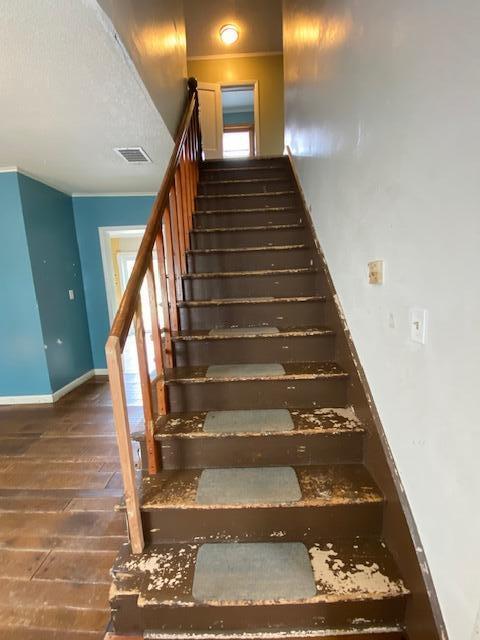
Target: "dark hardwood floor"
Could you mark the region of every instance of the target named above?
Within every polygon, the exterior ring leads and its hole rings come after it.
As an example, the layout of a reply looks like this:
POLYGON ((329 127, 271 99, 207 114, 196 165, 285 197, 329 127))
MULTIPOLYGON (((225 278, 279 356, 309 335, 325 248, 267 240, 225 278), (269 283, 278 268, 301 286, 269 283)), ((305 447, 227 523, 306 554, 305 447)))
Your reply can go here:
MULTIPOLYGON (((12 640, 91 640, 103 638, 109 619, 108 594, 110 583, 109 571, 116 553, 126 534, 123 515, 116 513, 113 508, 123 494, 120 476, 108 383, 105 378, 96 378, 86 383, 53 405, 35 405, 0 408, 0 638, 12 640)), ((140 421, 139 391, 133 374, 126 374, 131 378, 128 391, 132 428, 140 421)))

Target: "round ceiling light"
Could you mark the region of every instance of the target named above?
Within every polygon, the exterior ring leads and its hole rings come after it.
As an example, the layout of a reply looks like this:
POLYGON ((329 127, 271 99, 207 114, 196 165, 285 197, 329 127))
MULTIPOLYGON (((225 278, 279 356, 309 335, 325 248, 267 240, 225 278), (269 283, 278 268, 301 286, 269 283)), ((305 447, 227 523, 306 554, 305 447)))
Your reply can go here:
POLYGON ((226 24, 221 27, 220 32, 220 37, 223 43, 227 45, 231 45, 237 41, 239 37, 239 31, 238 27, 232 24, 226 24))

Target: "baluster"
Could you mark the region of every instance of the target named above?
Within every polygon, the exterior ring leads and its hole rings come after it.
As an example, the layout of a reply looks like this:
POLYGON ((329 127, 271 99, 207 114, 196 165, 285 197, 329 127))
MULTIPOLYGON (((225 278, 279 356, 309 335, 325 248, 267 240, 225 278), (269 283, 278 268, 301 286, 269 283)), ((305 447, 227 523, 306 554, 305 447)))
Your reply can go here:
MULTIPOLYGON (((175 272, 175 266, 174 249, 172 244, 171 215, 168 207, 164 214, 164 232, 165 234, 164 249, 166 260, 166 274, 167 272, 166 285, 168 290, 169 310, 169 320, 171 328, 173 332, 178 332, 179 323, 178 322, 177 297, 177 280, 175 272)), ((181 285, 181 277, 180 282, 181 285)))
POLYGON ((136 478, 133 455, 130 439, 130 432, 126 399, 123 372, 120 339, 115 336, 109 336, 106 347, 106 355, 112 401, 112 405, 124 490, 124 495, 129 534, 132 550, 134 554, 142 553, 144 546, 144 540, 139 500, 136 487, 136 478))
POLYGON ((180 168, 177 168, 174 180, 174 205, 172 208, 172 199, 170 196, 170 202, 171 218, 174 224, 172 228, 172 235, 175 242, 178 243, 178 247, 180 258, 180 270, 177 274, 177 277, 186 272, 185 252, 188 245, 186 245, 186 238, 188 238, 188 231, 185 230, 185 218, 183 214, 183 202, 181 194, 182 190, 180 168))
POLYGON ((153 260, 150 258, 146 273, 146 279, 148 292, 152 332, 152 337, 154 349, 154 359, 157 376, 159 371, 163 369, 163 362, 161 338, 161 329, 159 323, 157 300, 155 278, 153 268, 153 260))
POLYGON ((196 170, 195 153, 194 146, 195 142, 194 131, 194 121, 192 116, 192 119, 189 130, 190 140, 189 151, 190 149, 190 179, 191 183, 192 203, 192 227, 193 225, 193 216, 195 209, 196 185, 196 170))
POLYGON ((199 158, 198 135, 198 126, 197 113, 195 110, 194 113, 193 123, 194 129, 194 162, 195 170, 196 184, 199 180, 199 164, 200 158, 199 158))
POLYGON ((178 167, 178 186, 177 197, 178 197, 177 204, 179 215, 182 215, 182 220, 184 243, 185 250, 188 250, 190 247, 190 230, 188 222, 188 217, 186 204, 185 199, 185 195, 183 173, 181 168, 182 166, 182 162, 180 159, 180 163, 178 167))
MULTIPOLYGON (((159 321, 158 306, 155 277, 152 257, 147 268, 146 277, 148 289, 149 301, 152 329, 152 336, 154 347, 154 357, 157 377, 164 369, 161 329, 159 321)), ((165 323, 165 354, 166 358, 171 360, 172 353, 171 342, 171 336, 168 322, 168 327, 165 323)), ((162 256, 158 255, 158 236, 157 238, 157 259, 159 267, 161 288, 162 292, 162 309, 163 307, 163 299, 168 308, 167 302, 168 298, 163 294, 162 281, 162 267, 160 263, 160 257, 163 259, 163 246, 162 249, 162 256)), ((165 274, 165 269, 163 263, 163 274, 165 274)), ((167 311, 167 319, 169 318, 167 311)), ((171 364, 166 365, 171 367, 171 364)))
POLYGON ((189 206, 189 211, 193 214, 194 207, 193 184, 192 178, 193 174, 192 158, 191 139, 191 122, 187 131, 185 151, 187 160, 187 174, 188 184, 189 206))
POLYGON ((183 301, 183 293, 182 274, 187 273, 187 256, 185 246, 185 237, 180 226, 182 223, 182 216, 178 214, 177 205, 177 200, 174 192, 170 191, 170 224, 173 252, 173 256, 175 268, 175 276, 177 283, 177 298, 183 301))
POLYGON ((175 303, 172 309, 172 330, 178 331, 179 324, 178 321, 178 310, 176 306, 176 301, 183 298, 182 266, 179 242, 179 234, 177 233, 176 224, 180 217, 176 214, 174 193, 170 192, 170 206, 165 218, 165 239, 167 263, 167 273, 173 276, 168 280, 170 296, 170 300, 175 303))
MULTIPOLYGON (((134 320, 135 332, 141 390, 145 423, 145 440, 147 453, 148 467, 149 474, 156 474, 159 469, 159 463, 157 450, 154 435, 154 417, 151 382, 148 365, 144 327, 140 294, 139 293, 134 320)), ((158 379, 157 388, 159 412, 162 416, 166 414, 166 394, 164 380, 163 365, 162 370, 157 372, 158 379)))
POLYGON ((202 160, 202 137, 200 124, 199 109, 198 93, 196 93, 195 98, 195 108, 194 110, 196 123, 197 135, 197 143, 198 155, 197 160, 199 164, 202 160))
MULTIPOLYGON (((166 365, 169 369, 173 367, 173 356, 170 311, 170 306, 167 281, 168 277, 166 271, 164 245, 163 234, 161 229, 158 234, 156 242, 156 248, 158 267, 161 296, 161 304, 163 317, 165 336, 165 349, 166 365)), ((165 224, 165 217, 168 209, 164 213, 163 220, 165 224)))
POLYGON ((185 164, 183 154, 179 164, 180 171, 179 171, 181 190, 182 208, 181 212, 183 215, 183 220, 185 236, 185 248, 188 249, 190 248, 190 224, 188 207, 187 188, 187 182, 185 172, 185 164))

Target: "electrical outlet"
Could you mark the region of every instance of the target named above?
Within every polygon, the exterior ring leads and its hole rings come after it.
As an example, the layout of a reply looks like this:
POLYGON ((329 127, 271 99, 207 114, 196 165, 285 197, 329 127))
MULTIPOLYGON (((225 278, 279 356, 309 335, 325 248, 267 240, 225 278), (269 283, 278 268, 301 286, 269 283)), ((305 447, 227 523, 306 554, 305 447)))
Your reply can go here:
POLYGON ((74 290, 70 289, 71 290, 68 290, 69 299, 72 300, 74 300, 75 299, 74 290))
POLYGON ((377 284, 375 285, 383 284, 384 280, 384 264, 383 260, 373 261, 368 263, 368 280, 369 284, 377 284))
POLYGON ((424 309, 414 308, 410 310, 410 336, 412 341, 422 344, 425 344, 426 340, 427 318, 427 311, 424 309))

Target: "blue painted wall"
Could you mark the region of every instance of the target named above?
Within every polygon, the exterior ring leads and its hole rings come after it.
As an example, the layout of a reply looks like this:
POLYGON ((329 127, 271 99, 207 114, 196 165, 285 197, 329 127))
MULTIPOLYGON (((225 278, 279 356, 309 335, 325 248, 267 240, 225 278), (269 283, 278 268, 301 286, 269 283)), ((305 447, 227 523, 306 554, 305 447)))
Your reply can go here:
POLYGON ((30 261, 20 195, 19 178, 16 172, 0 174, 0 236, 2 240, 2 248, 0 257, 0 396, 37 395, 51 394, 51 389, 40 319, 30 261))
POLYGON ((99 238, 99 227, 134 225, 145 225, 149 217, 154 200, 154 196, 93 196, 91 197, 73 197, 74 216, 81 263, 94 368, 101 369, 106 367, 105 353, 104 349, 110 326, 99 238))
POLYGON ((254 111, 249 112, 242 112, 228 113, 224 113, 223 116, 224 125, 247 125, 254 124, 254 111))
POLYGON ((92 369, 93 367, 81 269, 73 215, 72 198, 61 192, 23 175, 18 174, 24 221, 39 312, 52 391, 56 391, 92 369), (70 301, 68 293, 70 289, 74 291, 75 299, 70 301))

